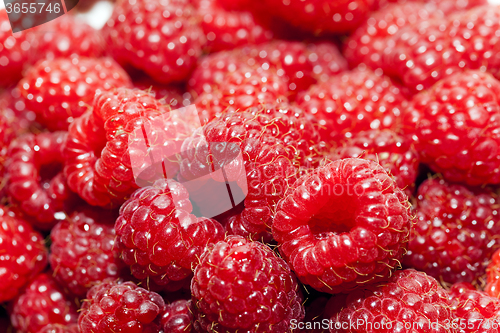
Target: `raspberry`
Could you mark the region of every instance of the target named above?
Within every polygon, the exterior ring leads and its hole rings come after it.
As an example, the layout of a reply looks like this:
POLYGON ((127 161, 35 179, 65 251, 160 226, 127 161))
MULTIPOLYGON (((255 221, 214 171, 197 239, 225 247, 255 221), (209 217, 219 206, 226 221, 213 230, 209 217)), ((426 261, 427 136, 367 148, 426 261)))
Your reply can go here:
POLYGON ((201 27, 202 27, 207 40, 205 48, 211 52, 216 52, 224 50, 232 49, 239 46, 250 44, 257 44, 269 41, 273 36, 271 31, 267 30, 259 24, 255 22, 253 15, 249 12, 231 11, 227 11, 218 4, 216 0, 202 0, 197 8, 202 17, 201 27))
POLYGON ((479 69, 490 72, 500 78, 498 70, 500 59, 498 55, 498 36, 500 17, 500 7, 494 6, 480 6, 464 12, 459 12, 446 20, 440 19, 424 21, 414 26, 401 29, 392 38, 384 55, 384 69, 389 74, 396 76, 408 87, 417 92, 430 87, 438 81, 464 69, 479 69))
POLYGON ((444 15, 441 11, 437 10, 436 6, 431 3, 408 2, 400 4, 392 4, 376 12, 373 12, 365 23, 358 28, 345 42, 344 47, 344 53, 351 67, 357 66, 360 64, 364 64, 372 69, 383 68, 383 53, 389 46, 389 42, 399 29, 407 26, 411 27, 416 25, 416 23, 433 19, 443 19, 444 15))
POLYGON ((410 213, 410 206, 405 195, 381 166, 370 160, 348 158, 332 162, 301 177, 292 185, 278 205, 272 227, 273 236, 279 245, 280 252, 302 282, 322 292, 335 293, 347 291, 368 283, 372 283, 389 276, 405 252, 412 220, 410 213))
POLYGON ((113 226, 116 216, 108 211, 102 211, 95 208, 89 208, 74 213, 67 219, 58 223, 52 230, 50 235, 52 242, 51 246, 50 263, 57 281, 74 295, 80 298, 84 298, 89 288, 107 278, 118 278, 124 267, 123 262, 114 254, 115 238, 115 232, 113 226))
POLYGON ((352 292, 346 297, 342 295, 332 297, 329 302, 333 304, 345 299, 345 304, 342 309, 330 318, 334 329, 329 332, 358 333, 371 333, 380 332, 379 328, 393 327, 389 332, 409 332, 416 333, 439 332, 455 332, 455 330, 445 328, 446 324, 450 326, 455 317, 448 294, 438 283, 435 279, 423 273, 412 270, 397 271, 387 282, 365 289, 360 289, 352 292))
MULTIPOLYGON (((228 183, 234 184, 234 190, 242 191, 244 202, 234 211, 228 212, 229 216, 223 221, 229 233, 270 242, 272 238, 270 231, 270 226, 274 212, 275 205, 283 195, 286 189, 295 179, 297 172, 294 157, 295 153, 293 143, 300 141, 301 132, 280 123, 281 118, 272 109, 268 115, 265 109, 258 109, 245 112, 228 113, 210 122, 203 127, 203 138, 197 132, 183 143, 183 158, 181 162, 180 177, 185 180, 190 180, 206 176, 209 171, 224 166, 228 183), (228 161, 228 157, 236 156, 241 151, 242 166, 239 160, 232 159, 228 161), (288 136, 291 141, 284 142, 288 136), (284 132, 279 132, 280 126, 284 132)), ((201 191, 205 206, 214 211, 213 207, 220 207, 222 203, 220 198, 227 195, 226 189, 219 197, 213 193, 207 196, 207 192, 201 191), (206 203, 213 199, 212 206, 206 203)), ((197 193, 190 192, 191 200, 197 193)), ((202 214, 209 215, 202 210, 202 214)))
POLYGON ((441 179, 428 179, 419 186, 416 206, 417 217, 409 245, 409 252, 404 258, 404 264, 427 273, 446 283, 469 282, 478 283, 483 278, 489 260, 496 249, 500 248, 500 243, 496 240, 496 236, 500 231, 498 212, 498 196, 491 189, 470 188, 456 184, 449 184, 441 179))
POLYGON ((264 70, 275 70, 286 84, 290 93, 304 90, 317 81, 326 81, 328 76, 347 70, 347 63, 335 45, 328 43, 307 44, 298 42, 280 41, 273 41, 253 46, 241 47, 232 51, 221 52, 209 55, 201 60, 199 65, 189 80, 190 87, 198 94, 204 92, 211 92, 220 87, 224 87, 223 82, 227 74, 233 72, 242 66, 259 66, 264 70))
POLYGON ((12 133, 14 132, 18 135, 28 132, 37 133, 43 131, 41 125, 35 122, 36 116, 34 112, 27 109, 25 104, 21 97, 21 91, 16 86, 3 91, 0 95, 0 108, 4 111, 1 113, 13 123, 9 126, 9 130, 5 133, 12 133))
POLYGON ((204 34, 199 24, 199 18, 188 0, 170 0, 166 1, 154 0, 149 0, 137 2, 132 0, 118 2, 114 8, 113 12, 104 29, 106 34, 110 52, 121 65, 129 65, 145 72, 155 80, 161 83, 167 83, 186 80, 195 66, 197 59, 201 54, 201 49, 204 42, 204 34))
POLYGON ((207 245, 220 240, 224 237, 223 227, 215 220, 197 217, 191 214, 192 207, 187 190, 179 183, 171 180, 159 179, 151 186, 142 188, 132 194, 131 198, 120 207, 120 216, 116 221, 115 228, 117 239, 117 249, 126 264, 130 265, 132 275, 139 279, 144 280, 146 286, 157 286, 167 290, 177 290, 188 284, 192 276, 192 267, 198 263, 198 259, 207 245))
POLYGON ((397 134, 391 130, 373 130, 358 132, 351 138, 341 141, 338 145, 328 157, 329 160, 333 160, 352 157, 358 157, 375 161, 385 168, 387 172, 393 176, 398 187, 405 190, 409 196, 413 193, 418 172, 419 160, 417 152, 413 147, 410 139, 397 134))
POLYGON ((224 80, 218 90, 211 93, 203 93, 195 102, 198 111, 202 116, 202 122, 205 123, 226 112, 232 112, 263 104, 275 104, 281 101, 286 101, 287 88, 285 83, 274 70, 263 70, 260 68, 253 69, 248 67, 242 67, 231 73, 227 74, 224 80))
POLYGON ((39 332, 41 329, 50 324, 59 324, 68 325, 77 322, 78 317, 76 304, 67 297, 62 290, 49 274, 43 273, 33 280, 21 294, 10 303, 10 316, 11 322, 17 333, 22 333, 39 332))
POLYGON ((119 87, 127 87, 131 85, 128 75, 110 58, 96 59, 77 57, 69 59, 62 58, 44 61, 31 68, 23 79, 18 85, 27 108, 34 111, 37 115, 38 120, 51 130, 66 130, 68 125, 90 108, 95 93, 119 87))
POLYGON ((63 158, 62 153, 62 146, 66 138, 67 132, 52 132, 54 133, 27 134, 18 138, 12 142, 9 148, 9 157, 7 170, 9 177, 7 191, 12 202, 29 220, 36 228, 43 230, 50 230, 57 222, 57 216, 71 205, 71 201, 75 199, 67 184, 62 173, 63 158))
POLYGON ((260 243, 250 241, 238 236, 228 236, 226 240, 218 242, 204 253, 200 260, 200 264, 196 267, 191 287, 195 320, 194 325, 195 329, 201 331, 234 332, 238 331, 261 332, 289 332, 291 320, 301 320, 304 316, 301 292, 293 274, 287 264, 280 258, 275 255, 271 249, 260 243))
POLYGON ((27 63, 30 52, 33 36, 32 32, 21 32, 14 34, 12 32, 10 23, 5 8, 0 11, 0 66, 0 86, 7 87, 18 82, 22 77, 22 71, 25 64, 27 63))
POLYGON ((323 127, 322 137, 326 142, 344 136, 349 138, 354 133, 362 130, 396 128, 402 111, 406 104, 406 100, 401 94, 401 90, 386 77, 378 75, 370 71, 356 70, 334 76, 327 81, 314 85, 307 91, 298 96, 297 102, 307 113, 314 114, 323 127))
POLYGON ((83 302, 78 320, 80 333, 115 332, 154 333, 160 332, 160 320, 165 308, 165 304, 161 296, 154 292, 148 291, 138 286, 132 282, 121 282, 105 281, 91 288, 87 294, 87 299, 83 302))
POLYGON ((336 2, 325 0, 306 0, 297 2, 278 0, 266 1, 266 4, 275 15, 284 19, 291 24, 298 27, 303 30, 316 34, 325 33, 339 33, 350 32, 364 22, 374 2, 373 0, 352 0, 336 2))
POLYGON ((450 297, 452 301, 455 316, 457 317, 457 325, 461 328, 460 332, 468 333, 479 332, 498 333, 499 329, 498 325, 500 322, 500 301, 496 298, 491 297, 481 291, 477 291, 472 285, 465 283, 459 283, 452 286, 450 290, 450 297))
MULTIPOLYGON (((143 163, 146 152, 137 149, 133 152, 135 161, 131 160, 129 145, 135 138, 134 131, 143 124, 158 118, 162 121, 162 140, 167 146, 158 146, 160 156, 170 156, 168 143, 172 140, 181 138, 185 125, 172 121, 166 113, 170 110, 166 106, 162 105, 151 95, 143 91, 120 88, 111 92, 104 92, 96 96, 93 109, 80 117, 70 126, 64 152, 65 156, 65 162, 64 173, 71 189, 77 193, 90 204, 103 207, 115 207, 122 204, 138 187, 135 181, 132 168, 132 163, 143 163)), ((186 136, 191 133, 187 131, 186 136)))
POLYGON ((47 261, 47 251, 44 245, 44 240, 41 234, 33 230, 31 226, 23 220, 9 215, 5 207, 0 207, 0 254, 0 280, 3 282, 0 285, 0 302, 9 301, 17 295, 22 287, 32 280, 37 274, 45 268, 47 261))
POLYGON ((38 333, 79 333, 78 326, 77 324, 64 325, 54 324, 49 324, 40 330, 38 333))
POLYGON ((405 114, 404 123, 407 133, 414 135, 416 140, 415 147, 419 152, 421 161, 429 166, 433 171, 442 173, 445 179, 456 182, 463 182, 470 185, 494 184, 500 182, 500 138, 497 130, 500 119, 500 107, 499 103, 500 83, 488 74, 475 71, 468 71, 450 76, 440 81, 430 89, 415 96, 405 114))
POLYGON ((499 286, 500 278, 500 268, 499 264, 500 260, 500 250, 497 250, 493 255, 489 264, 487 268, 487 284, 485 288, 486 293, 491 296, 497 298, 500 294, 499 290, 500 284, 499 286))
POLYGON ((179 333, 190 333, 192 330, 192 323, 193 317, 190 300, 179 300, 167 305, 164 313, 161 320, 162 327, 164 332, 179 333))
POLYGON ((32 30, 36 35, 32 44, 33 52, 30 52, 30 60, 33 65, 40 59, 53 60, 56 58, 68 58, 74 55, 93 58, 97 58, 103 55, 105 48, 104 40, 100 33, 85 22, 78 20, 74 15, 64 15, 32 30))
POLYGON ((8 149, 10 142, 15 138, 16 134, 15 127, 15 117, 10 116, 5 112, 0 112, 0 198, 3 197, 3 191, 6 185, 7 181, 7 177, 5 177, 6 168, 5 165, 7 159, 8 149))

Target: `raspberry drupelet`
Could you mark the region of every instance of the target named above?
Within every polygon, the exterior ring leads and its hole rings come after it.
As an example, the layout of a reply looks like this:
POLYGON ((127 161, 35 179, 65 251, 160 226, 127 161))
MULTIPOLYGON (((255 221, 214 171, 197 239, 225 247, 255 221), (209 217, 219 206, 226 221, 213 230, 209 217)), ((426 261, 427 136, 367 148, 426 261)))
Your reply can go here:
POLYGON ((252 332, 265 332, 282 333, 289 332, 292 320, 301 321, 304 316, 301 292, 293 274, 290 270, 289 266, 268 247, 259 242, 254 242, 238 236, 228 236, 225 240, 219 242, 207 249, 201 258, 200 263, 195 270, 191 286, 193 307, 195 320, 194 327, 197 331, 235 332, 239 331, 252 332))
POLYGON ((192 321, 193 321, 192 304, 191 300, 178 300, 174 302, 166 305, 166 309, 162 316, 161 322, 164 332, 177 333, 187 333, 194 332, 192 321))
POLYGON ((334 294, 344 292, 388 278, 400 264, 400 260, 406 251, 412 219, 410 212, 410 205, 405 194, 396 185, 393 180, 382 167, 375 162, 356 158, 347 158, 329 163, 299 178, 288 190, 278 205, 272 227, 273 236, 278 243, 281 253, 301 282, 320 291, 334 294))
POLYGON ((500 250, 497 250, 492 256, 487 268, 487 284, 485 290, 489 296, 498 298, 500 291, 500 264, 499 266, 500 260, 500 250))

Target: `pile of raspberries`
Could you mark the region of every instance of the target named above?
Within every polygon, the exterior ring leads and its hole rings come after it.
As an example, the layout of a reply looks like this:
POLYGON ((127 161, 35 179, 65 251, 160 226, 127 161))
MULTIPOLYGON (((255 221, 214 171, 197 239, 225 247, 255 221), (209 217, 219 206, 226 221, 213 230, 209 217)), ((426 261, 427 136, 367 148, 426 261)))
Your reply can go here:
POLYGON ((106 24, 97 30, 74 15, 93 6, 91 1, 80 0, 81 6, 45 24, 13 34, 6 10, 0 10, 0 333, 473 333, 500 333, 500 7, 481 0, 117 0, 106 24))

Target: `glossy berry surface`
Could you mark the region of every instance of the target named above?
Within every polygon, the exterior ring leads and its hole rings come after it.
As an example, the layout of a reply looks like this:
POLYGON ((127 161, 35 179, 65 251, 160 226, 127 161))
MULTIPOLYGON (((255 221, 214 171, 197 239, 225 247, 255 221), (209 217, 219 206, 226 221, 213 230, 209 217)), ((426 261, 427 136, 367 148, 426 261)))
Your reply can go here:
POLYGON ((70 126, 64 152, 65 156, 64 174, 71 189, 92 205, 104 207, 116 207, 122 204, 139 187, 136 183, 132 163, 138 168, 145 162, 144 156, 146 152, 147 146, 144 142, 144 136, 135 136, 143 124, 158 124, 148 126, 163 135, 162 144, 157 146, 159 156, 169 156, 173 154, 169 144, 172 140, 187 136, 191 133, 184 125, 175 121, 166 113, 171 109, 167 106, 162 104, 151 95, 144 91, 121 88, 108 92, 102 93, 95 98, 93 109, 80 117, 70 126), (132 158, 130 147, 136 147, 132 152, 132 158), (137 138, 138 144, 132 144, 137 138))
POLYGON ((251 12, 237 11, 229 11, 224 8, 215 0, 200 0, 197 9, 201 17, 201 26, 206 37, 206 43, 205 48, 211 52, 216 52, 235 48, 243 45, 254 44, 259 44, 271 40, 273 33, 256 22, 251 12))
POLYGON ((40 272, 44 269, 47 263, 47 251, 44 245, 44 240, 41 234, 33 230, 31 226, 23 220, 16 217, 10 216, 6 207, 0 207, 0 277, 3 282, 0 288, 0 302, 8 301, 15 297, 20 291, 22 287, 28 283, 40 272))
POLYGON ((405 113, 404 120, 405 132, 413 136, 415 140, 415 147, 419 152, 421 161, 429 166, 433 171, 441 173, 446 180, 474 185, 492 184, 500 182, 500 156, 498 152, 500 145, 500 139, 497 125, 500 121, 500 106, 498 98, 500 90, 500 82, 487 74, 476 71, 461 72, 441 80, 430 89, 415 96, 405 113))
POLYGON ((107 278, 119 278, 125 265, 114 252, 115 242, 114 222, 117 218, 112 212, 99 210, 95 208, 88 208, 74 213, 65 220, 58 223, 51 231, 51 251, 49 259, 56 280, 65 288, 80 299, 84 298, 89 288, 107 278))
POLYGON ((91 288, 87 294, 87 298, 83 302, 78 320, 80 333, 109 332, 155 333, 160 331, 160 323, 161 315, 165 308, 165 304, 161 296, 156 293, 137 286, 135 283, 109 280, 107 280, 91 288))
POLYGON ((57 216, 62 213, 75 198, 71 192, 62 173, 63 156, 62 151, 62 146, 66 138, 66 132, 54 132, 52 133, 27 134, 18 138, 10 144, 8 155, 7 170, 9 176, 7 188, 11 201, 34 226, 42 230, 50 230, 57 222, 57 216))
POLYGON ((273 14, 283 18, 293 25, 316 34, 321 33, 339 33, 348 32, 354 29, 363 22, 374 3, 372 0, 352 0, 335 2, 323 0, 290 1, 276 0, 272 0, 265 3, 273 9, 273 14))
MULTIPOLYGON (((296 177, 297 171, 293 158, 295 152, 292 145, 284 142, 285 137, 280 137, 278 129, 275 124, 279 124, 281 118, 265 114, 266 108, 248 112, 227 113, 205 125, 202 133, 197 132, 183 143, 183 153, 180 170, 180 176, 187 181, 206 176, 211 171, 219 170, 224 167, 228 183, 232 184, 234 193, 241 193, 242 200, 234 203, 238 207, 234 207, 227 214, 223 222, 230 234, 235 234, 268 242, 272 240, 270 228, 276 204, 282 197, 287 187, 292 184, 296 177)), ((218 192, 209 193, 201 192, 206 207, 220 207, 225 202, 219 198, 227 197, 227 189, 223 188, 218 192)), ((212 177, 214 186, 218 183, 217 177, 212 177)), ((292 129, 290 134, 301 134, 292 129)), ((197 194, 190 192, 190 199, 197 194)), ((218 213, 227 212, 223 208, 218 213)), ((219 174, 219 179, 224 175, 219 174)))
POLYGON ((150 0, 138 2, 128 0, 119 2, 114 8, 113 12, 104 29, 111 54, 121 65, 134 67, 143 71, 160 83, 166 83, 186 80, 195 66, 197 59, 201 54, 205 38, 202 30, 198 23, 200 18, 187 0, 170 0, 166 1, 150 0))
POLYGON ((33 52, 30 52, 30 62, 33 64, 40 60, 53 60, 56 58, 69 58, 74 55, 92 58, 98 58, 103 55, 106 47, 102 35, 94 28, 72 15, 65 15, 35 28, 34 32, 36 36, 33 41, 33 52))
POLYGON ((492 297, 481 291, 476 290, 473 286, 467 283, 457 283, 450 288, 450 297, 452 302, 454 313, 456 317, 455 321, 461 329, 461 332, 485 332, 495 333, 499 332, 498 324, 500 320, 500 302, 498 298, 492 297))
POLYGON ((332 140, 344 136, 348 137, 358 131, 374 129, 386 129, 396 128, 405 105, 406 101, 399 87, 392 82, 388 77, 381 76, 369 71, 355 70, 350 72, 342 73, 332 77, 327 81, 312 86, 305 92, 298 96, 297 102, 306 112, 315 116, 323 127, 322 136, 324 140, 332 140))
POLYGON ((393 176, 398 187, 404 190, 409 196, 415 189, 415 183, 418 173, 419 157, 412 144, 411 139, 400 135, 393 131, 387 130, 371 130, 358 132, 351 138, 344 139, 339 142, 328 156, 328 159, 333 160, 352 157, 358 157, 374 161, 378 163, 385 168, 388 173, 393 176))
POLYGON ((466 282, 480 284, 484 277, 485 271, 489 261, 494 252, 500 245, 496 237, 499 231, 498 218, 498 195, 490 189, 472 188, 457 184, 448 183, 441 179, 428 179, 419 187, 416 205, 416 223, 413 229, 408 253, 404 258, 404 264, 413 268, 424 271, 444 283, 466 282))
POLYGON ((399 261, 406 250, 412 220, 406 195, 399 189, 384 169, 375 162, 362 159, 348 158, 332 162, 301 177, 289 188, 283 199, 279 202, 272 227, 273 236, 279 245, 280 252, 296 274, 300 281, 320 291, 334 294, 347 291, 382 278, 387 278, 399 265, 399 261))
POLYGON ((189 199, 189 193, 181 184, 171 180, 159 179, 151 186, 142 188, 133 193, 130 199, 122 205, 119 217, 116 221, 115 228, 117 239, 116 249, 120 254, 126 264, 130 266, 131 273, 137 278, 144 281, 144 285, 163 288, 171 291, 176 290, 188 285, 192 275, 192 271, 206 246, 224 238, 224 231, 219 222, 208 218, 198 218, 192 214, 192 205, 189 199))
POLYGON ((351 67, 363 64, 373 69, 383 68, 383 54, 390 45, 391 38, 402 28, 408 26, 414 26, 419 22, 434 19, 442 19, 444 16, 443 12, 439 11, 435 5, 422 3, 415 1, 392 4, 375 12, 372 12, 366 22, 356 29, 344 43, 344 53, 351 67))
POLYGON ((270 248, 258 242, 253 242, 237 236, 230 236, 224 241, 218 242, 201 256, 200 263, 195 270, 191 287, 195 320, 194 327, 200 331, 208 331, 212 329, 216 331, 229 332, 240 330, 251 331, 288 332, 291 320, 301 320, 305 314, 301 303, 302 299, 298 285, 288 265, 280 258, 276 256, 270 248))
POLYGON ((189 333, 194 331, 192 323, 193 317, 192 308, 191 304, 192 304, 191 300, 179 300, 167 305, 161 320, 162 327, 164 332, 181 333, 189 333))
POLYGON ((453 329, 446 329, 445 325, 451 326, 455 318, 450 300, 447 291, 441 287, 437 281, 424 273, 413 270, 396 271, 387 282, 364 289, 360 289, 351 293, 346 297, 342 295, 331 298, 329 304, 345 302, 339 311, 330 318, 333 322, 334 329, 329 332, 341 333, 374 333, 379 331, 375 327, 387 327, 392 324, 391 332, 410 332, 415 333, 434 332, 458 332, 453 329))
POLYGON ((499 289, 500 285, 499 286, 500 278, 500 250, 497 250, 492 256, 487 268, 487 284, 485 288, 485 292, 489 295, 493 297, 498 297, 500 293, 499 289))
POLYGON ((20 333, 24 333, 37 332, 49 324, 61 324, 66 325, 76 323, 78 317, 76 305, 72 299, 64 294, 63 290, 48 273, 42 273, 35 278, 20 295, 10 303, 10 317, 13 327, 20 333))
POLYGON ((63 325, 57 324, 49 324, 40 330, 39 333, 79 333, 78 325, 76 324, 63 325))
POLYGON ((37 113, 37 120, 51 130, 67 130, 69 124, 89 109, 95 94, 119 87, 129 87, 131 84, 128 76, 119 65, 109 58, 94 59, 83 57, 74 57, 42 61, 30 69, 18 86, 20 90, 27 108, 37 113))

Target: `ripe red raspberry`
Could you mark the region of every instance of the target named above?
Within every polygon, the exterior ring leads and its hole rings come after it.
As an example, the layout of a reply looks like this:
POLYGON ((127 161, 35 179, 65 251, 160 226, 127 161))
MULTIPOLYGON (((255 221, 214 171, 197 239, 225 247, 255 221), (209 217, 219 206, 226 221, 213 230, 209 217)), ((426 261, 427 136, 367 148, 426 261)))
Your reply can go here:
POLYGON ((419 160, 418 155, 412 144, 411 139, 400 135, 393 131, 388 129, 384 130, 373 130, 358 132, 351 138, 340 141, 327 159, 332 160, 353 157, 358 157, 374 161, 378 163, 385 168, 388 173, 393 176, 398 187, 404 190, 410 196, 413 192, 415 188, 415 183, 418 173, 419 160))
POLYGON ((66 182, 62 173, 63 158, 62 154, 63 144, 66 138, 67 132, 52 132, 54 133, 27 134, 20 137, 11 143, 9 148, 7 166, 8 177, 7 190, 12 203, 36 228, 43 230, 50 230, 57 222, 59 214, 64 214, 65 209, 70 207, 71 201, 75 199, 66 182))
POLYGON ((384 331, 391 332, 409 332, 413 333, 446 332, 453 333, 458 331, 451 329, 445 329, 446 325, 450 326, 455 318, 448 294, 435 279, 421 272, 413 270, 396 271, 388 281, 378 285, 354 291, 347 296, 341 295, 332 297, 327 306, 344 301, 345 303, 337 313, 330 318, 333 328, 329 332, 342 333, 372 333, 384 331))
POLYGON ((49 324, 37 332, 40 333, 79 333, 78 325, 76 324, 63 325, 57 324, 49 324))
POLYGON ((421 162, 427 164, 433 171, 442 173, 445 179, 456 182, 463 182, 470 185, 476 185, 500 183, 500 140, 497 129, 500 125, 500 105, 498 97, 500 93, 500 82, 487 74, 476 71, 468 71, 450 76, 440 81, 430 89, 415 96, 412 101, 404 116, 404 124, 406 133, 413 135, 416 140, 415 147, 420 154, 421 162))
POLYGON ((19 135, 29 132, 35 133, 42 132, 43 130, 42 126, 35 122, 36 116, 34 112, 26 108, 26 106, 22 98, 20 89, 15 86, 5 90, 0 95, 0 108, 3 110, 2 115, 12 121, 8 133, 14 132, 19 135))
POLYGON ((500 250, 497 250, 493 255, 488 265, 487 270, 487 284, 485 288, 486 293, 491 296, 497 298, 500 294, 500 264, 499 266, 500 258, 500 250))
POLYGON ((162 327, 164 332, 175 333, 189 333, 194 330, 192 328, 193 315, 192 310, 192 304, 191 300, 179 300, 167 305, 162 317, 161 321, 162 327))
POLYGON ((22 220, 16 217, 10 216, 6 208, 0 206, 0 254, 0 279, 2 282, 0 285, 0 302, 9 301, 17 295, 22 287, 32 280, 37 274, 45 268, 47 261, 47 251, 44 245, 44 240, 41 234, 33 230, 29 224, 22 220))
POLYGON ((135 130, 144 124, 159 118, 162 126, 160 133, 163 138, 158 140, 166 144, 157 146, 159 156, 171 156, 169 142, 175 139, 181 139, 182 135, 189 135, 190 131, 185 132, 185 125, 179 121, 172 121, 166 114, 170 109, 163 105, 147 92, 120 88, 111 92, 105 92, 96 96, 92 110, 80 117, 70 126, 64 152, 65 156, 65 162, 64 173, 71 189, 77 193, 91 205, 106 207, 115 207, 122 204, 138 187, 134 178, 132 163, 141 163, 145 161, 146 151, 142 151, 138 148, 133 151, 134 157, 132 162, 129 146, 135 139, 135 130))
POLYGON ((114 88, 131 86, 130 80, 127 74, 110 58, 95 59, 80 57, 74 57, 70 59, 62 58, 44 61, 31 68, 23 79, 18 85, 27 108, 37 113, 37 120, 51 130, 66 130, 69 124, 89 109, 96 93, 114 88))
POLYGON ((429 179, 419 186, 416 206, 417 218, 412 232, 408 253, 404 258, 404 264, 408 266, 425 272, 446 283, 469 282, 478 283, 484 276, 487 265, 494 251, 500 247, 500 243, 496 237, 500 230, 498 204, 500 199, 491 189, 470 188, 456 184, 448 184, 444 180, 434 179, 429 179))
POLYGON ((354 70, 346 73, 333 76, 327 81, 311 86, 309 90, 299 95, 297 101, 300 107, 309 113, 315 115, 318 120, 323 127, 322 137, 326 142, 344 136, 349 137, 354 133, 362 130, 396 128, 401 114, 406 104, 406 99, 402 96, 400 88, 388 78, 369 71, 354 70))
POLYGON ((40 59, 53 60, 56 58, 68 58, 74 55, 95 58, 101 57, 103 55, 105 48, 104 40, 99 31, 96 30, 86 23, 80 20, 73 15, 64 15, 35 28, 33 31, 36 35, 32 43, 33 51, 29 53, 31 63, 34 64, 40 59))
POLYGON ((28 61, 29 55, 31 52, 31 43, 34 37, 31 31, 26 31, 13 34, 11 28, 10 22, 5 9, 1 9, 0 14, 0 87, 7 87, 18 82, 22 77, 22 71, 24 66, 28 61))
POLYGON ((353 0, 333 2, 326 0, 282 1, 284 0, 273 0, 265 2, 269 9, 277 16, 281 17, 291 24, 301 29, 315 34, 326 33, 338 33, 349 32, 353 30, 363 23, 374 3, 374 0, 353 0))
POLYGON ((270 41, 273 36, 272 32, 255 22, 253 15, 249 12, 239 11, 229 11, 220 6, 216 0, 202 0, 197 7, 197 9, 202 17, 201 27, 202 27, 207 40, 205 47, 209 52, 215 52, 232 49, 241 46, 249 44, 257 44, 270 41))
POLYGON ((127 282, 107 280, 91 288, 87 294, 86 300, 83 302, 78 320, 79 328, 81 333, 114 332, 155 333, 160 331, 160 322, 161 316, 165 309, 165 303, 161 296, 154 292, 149 291, 138 286, 132 282, 127 282))
POLYGON ((124 269, 124 263, 114 254, 115 240, 114 222, 116 218, 114 213, 93 208, 88 208, 74 213, 67 219, 58 223, 51 231, 51 251, 49 259, 56 280, 65 288, 80 299, 84 298, 89 288, 107 278, 118 278, 124 269))
MULTIPOLYGON (((235 234, 268 242, 272 241, 270 227, 276 203, 280 200, 286 190, 295 180, 297 171, 295 157, 294 143, 300 141, 301 132, 294 129, 292 125, 280 124, 281 117, 272 108, 268 114, 266 108, 226 114, 204 125, 202 134, 196 133, 183 143, 183 159, 181 163, 180 176, 185 180, 193 180, 207 175, 208 171, 219 169, 224 166, 228 183, 234 184, 234 191, 241 194, 242 203, 224 217, 224 223, 230 234, 235 234), (240 151, 242 155, 240 160, 235 159, 240 151), (232 152, 228 156, 226 150, 232 152), (219 142, 224 144, 210 144, 219 142)), ((218 197, 212 193, 208 196, 206 191, 201 191, 202 200, 210 212, 216 211, 213 207, 221 208, 224 203, 220 198, 228 195, 225 188, 223 193, 218 197), (212 205, 206 204, 212 200, 212 205)), ((190 192, 190 198, 194 199, 196 192, 190 192)), ((216 183, 224 180, 212 179, 216 183)), ((210 215, 202 210, 204 216, 210 215)))
POLYGON ((383 68, 383 56, 384 52, 389 46, 389 42, 399 29, 408 26, 413 26, 417 23, 433 19, 443 19, 444 15, 436 6, 430 3, 412 2, 392 4, 376 12, 373 12, 364 24, 359 27, 345 42, 344 47, 344 53, 351 67, 357 66, 360 64, 364 64, 372 69, 383 68))
POLYGON ((246 331, 255 332, 259 331, 280 333, 289 332, 291 320, 302 320, 304 316, 301 292, 293 274, 284 260, 276 256, 270 248, 258 242, 253 242, 238 236, 228 236, 225 240, 217 243, 206 251, 200 259, 200 263, 195 270, 191 286, 195 320, 194 325, 195 329, 203 332, 208 331, 227 332, 246 331))
POLYGON ((273 41, 253 46, 243 47, 230 51, 215 53, 207 56, 201 60, 199 65, 189 80, 190 87, 198 94, 204 92, 211 92, 223 86, 223 82, 227 74, 231 73, 243 66, 259 66, 264 70, 274 69, 286 84, 290 93, 304 90, 317 81, 325 81, 330 76, 338 73, 347 69, 347 63, 335 45, 327 42, 312 44, 307 44, 299 42, 281 41, 273 41))
POLYGON ((11 142, 15 137, 17 133, 16 132, 15 124, 17 123, 15 117, 10 114, 6 112, 0 112, 0 198, 4 196, 4 191, 7 181, 7 177, 5 177, 6 168, 5 166, 7 158, 8 152, 8 148, 11 142))
POLYGON ((122 65, 129 65, 145 72, 155 80, 161 83, 167 83, 186 80, 194 68, 201 51, 205 39, 199 23, 200 19, 188 0, 170 0, 166 1, 154 0, 149 0, 137 2, 132 0, 125 0, 116 4, 112 15, 105 27, 109 49, 114 58, 122 65))
POLYGON ((384 55, 384 69, 389 74, 396 76, 408 87, 417 92, 430 87, 436 82, 466 68, 471 69, 479 69, 483 71, 489 71, 495 76, 500 77, 498 70, 500 62, 497 32, 500 28, 500 7, 487 5, 474 8, 468 11, 458 13, 445 20, 440 19, 423 21, 414 26, 401 29, 393 37, 384 55))
POLYGON ((159 287, 168 290, 176 290, 188 285, 192 277, 192 269, 198 262, 200 256, 207 245, 223 239, 224 235, 223 227, 217 221, 206 218, 199 218, 191 214, 193 209, 187 191, 181 184, 171 180, 159 179, 152 186, 144 187, 133 193, 131 197, 120 209, 120 215, 115 224, 115 230, 117 237, 117 250, 123 259, 130 267, 132 275, 143 281, 146 286, 159 287))
POLYGON ((273 236, 279 245, 280 252, 302 282, 311 286, 317 290, 334 294, 350 290, 367 283, 372 283, 390 275, 405 252, 412 220, 407 196, 397 187, 393 180, 382 167, 375 162, 362 159, 348 158, 332 162, 301 177, 292 185, 278 205, 272 227, 273 236))
POLYGON ((467 283, 459 283, 452 286, 450 290, 450 297, 452 301, 454 314, 456 317, 454 323, 463 333, 481 332, 496 333, 500 332, 500 301, 496 298, 488 296, 486 293, 477 290, 471 285, 467 283))
POLYGON ((76 305, 72 299, 65 295, 62 289, 50 275, 50 273, 42 273, 28 285, 26 289, 15 299, 10 304, 10 316, 11 322, 17 333, 24 333, 39 332, 41 329, 50 324, 59 324, 68 325, 77 322, 78 317, 76 305))
POLYGON ((205 123, 221 115, 226 112, 233 112, 264 104, 276 104, 282 101, 287 101, 286 97, 288 93, 286 84, 274 70, 264 70, 261 68, 241 67, 231 73, 228 73, 218 89, 213 92, 207 92, 200 95, 195 101, 198 111, 201 115, 201 122, 205 123))

